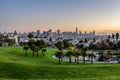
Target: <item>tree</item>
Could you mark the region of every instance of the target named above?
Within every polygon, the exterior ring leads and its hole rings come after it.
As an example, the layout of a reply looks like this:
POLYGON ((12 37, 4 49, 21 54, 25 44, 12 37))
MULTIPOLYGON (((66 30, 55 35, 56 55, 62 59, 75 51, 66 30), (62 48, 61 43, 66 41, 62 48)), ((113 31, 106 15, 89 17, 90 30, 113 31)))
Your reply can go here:
POLYGON ((42 52, 43 56, 45 56, 46 49, 44 48, 43 47, 42 52))
POLYGON ((58 59, 58 63, 59 65, 63 57, 64 53, 61 51, 57 51, 55 54, 55 55, 58 59))
POLYGON ((37 54, 37 58, 39 55, 38 50, 39 52, 39 48, 40 47, 36 46, 35 45, 34 50, 37 54))
POLYGON ((120 42, 119 40, 117 44, 119 49, 120 49, 120 42))
POLYGON ((45 47, 46 46, 45 41, 41 39, 42 40, 37 40, 35 43, 35 45, 39 47, 39 49, 41 49, 45 47))
POLYGON ((78 44, 80 43, 76 44, 76 47, 79 49, 83 48, 85 46, 82 44, 78 44))
POLYGON ((70 45, 69 48, 69 50, 73 51, 75 49, 74 46, 70 45))
POLYGON ((27 44, 31 49, 32 45, 35 45, 35 40, 29 40, 27 44))
POLYGON ((82 50, 81 49, 77 51, 72 52, 74 53, 73 54, 75 57, 75 63, 77 61, 77 64, 79 64, 79 56, 82 55, 82 50), (76 59, 77 57, 77 60, 76 59))
POLYGON ((116 39, 118 42, 119 35, 118 31, 116 34, 116 39))
POLYGON ((107 52, 108 55, 112 55, 111 51, 109 49, 107 52))
POLYGON ((112 36, 113 40, 115 36, 113 33, 112 36))
POLYGON ((28 36, 29 39, 33 38, 35 36, 31 33, 29 33, 28 36))
POLYGON ((25 51, 25 56, 27 56, 27 52, 29 48, 28 44, 27 46, 26 44, 23 48, 26 52, 25 51))
POLYGON ((99 54, 98 62, 99 61, 104 61, 104 51, 100 51, 99 54))
POLYGON ((88 54, 89 59, 90 57, 91 63, 92 65, 93 63, 93 58, 96 58, 96 55, 93 53, 89 53, 91 54, 88 54))
POLYGON ((66 56, 69 57, 69 63, 71 64, 72 61, 71 58, 73 54, 73 52, 71 51, 67 51, 66 56))
POLYGON ((68 40, 64 39, 66 40, 63 40, 64 48, 69 48, 70 44, 69 44, 68 40))
POLYGON ((94 44, 91 42, 89 46, 89 49, 95 49, 96 51, 97 46, 98 45, 94 44))
POLYGON ((30 48, 33 52, 32 58, 33 56, 34 58, 34 54, 36 51, 37 50, 35 45, 33 44, 30 48))
POLYGON ((85 57, 87 56, 86 52, 88 49, 88 47, 83 47, 82 50, 83 62, 84 65, 85 63, 85 57))
POLYGON ((55 45, 61 52, 64 48, 64 43, 60 41, 58 41, 55 45))
POLYGON ((108 47, 110 50, 113 49, 113 44, 114 46, 113 42, 108 42, 108 47))
POLYGON ((108 35, 108 39, 112 38, 110 37, 112 36, 108 35))
POLYGON ((86 39, 85 37, 84 42, 87 43, 88 41, 87 37, 86 39))

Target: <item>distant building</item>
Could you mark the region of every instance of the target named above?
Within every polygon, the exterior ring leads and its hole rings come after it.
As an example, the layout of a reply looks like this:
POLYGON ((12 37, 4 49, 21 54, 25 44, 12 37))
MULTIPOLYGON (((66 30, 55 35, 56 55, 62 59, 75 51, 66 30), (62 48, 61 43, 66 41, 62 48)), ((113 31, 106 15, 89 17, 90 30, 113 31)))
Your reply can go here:
POLYGON ((78 27, 76 27, 76 32, 78 35, 78 27))
POLYGON ((60 34, 60 29, 59 30, 58 28, 57 33, 60 34))
POLYGON ((79 32, 80 36, 82 33, 80 29, 79 32))

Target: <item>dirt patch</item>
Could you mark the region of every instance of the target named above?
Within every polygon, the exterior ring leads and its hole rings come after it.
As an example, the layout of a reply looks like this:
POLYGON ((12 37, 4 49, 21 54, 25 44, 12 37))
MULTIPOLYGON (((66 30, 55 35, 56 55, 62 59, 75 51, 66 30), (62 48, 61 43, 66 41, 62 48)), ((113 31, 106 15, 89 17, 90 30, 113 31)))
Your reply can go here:
POLYGON ((9 59, 13 60, 20 60, 20 58, 18 57, 13 57, 9 59))

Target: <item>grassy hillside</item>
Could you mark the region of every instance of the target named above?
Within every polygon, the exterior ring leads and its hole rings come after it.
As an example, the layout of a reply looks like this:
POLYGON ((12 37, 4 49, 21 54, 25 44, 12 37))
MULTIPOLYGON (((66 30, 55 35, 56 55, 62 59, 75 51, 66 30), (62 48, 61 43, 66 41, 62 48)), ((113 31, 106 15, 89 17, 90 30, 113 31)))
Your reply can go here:
MULTIPOLYGON (((20 47, 0 47, 0 80, 12 79, 10 80, 17 79, 23 80, 30 79, 34 80, 39 79, 52 79, 50 80, 57 79, 67 79, 90 80, 119 80, 120 78, 120 64, 92 64, 92 65, 88 63, 84 65, 84 64, 80 63, 82 64, 77 65, 74 63, 71 64, 71 65, 67 62, 61 61, 63 62, 59 65, 57 60, 54 60, 52 57, 56 50, 54 49, 47 48, 47 51, 45 56, 39 55, 39 57, 32 57, 32 53, 29 49, 28 54, 28 56, 26 57, 24 56, 24 52, 22 48, 20 47)), ((39 53, 41 53, 40 51, 39 53)))

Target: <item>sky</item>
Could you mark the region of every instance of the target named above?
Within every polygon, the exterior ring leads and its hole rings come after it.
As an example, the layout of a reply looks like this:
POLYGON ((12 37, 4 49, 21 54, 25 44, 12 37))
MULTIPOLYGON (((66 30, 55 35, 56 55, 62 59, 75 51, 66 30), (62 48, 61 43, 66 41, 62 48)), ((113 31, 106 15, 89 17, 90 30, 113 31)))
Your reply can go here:
POLYGON ((27 32, 39 30, 42 32, 42 31, 46 31, 50 29, 54 30, 55 32, 58 28, 59 29, 62 31, 72 31, 74 32, 76 27, 78 27, 79 30, 89 32, 94 30, 98 32, 107 32, 120 31, 120 0, 0 0, 0 31, 2 32, 6 31, 7 32, 12 32, 15 30, 17 30, 19 32, 27 32))

